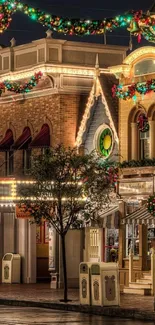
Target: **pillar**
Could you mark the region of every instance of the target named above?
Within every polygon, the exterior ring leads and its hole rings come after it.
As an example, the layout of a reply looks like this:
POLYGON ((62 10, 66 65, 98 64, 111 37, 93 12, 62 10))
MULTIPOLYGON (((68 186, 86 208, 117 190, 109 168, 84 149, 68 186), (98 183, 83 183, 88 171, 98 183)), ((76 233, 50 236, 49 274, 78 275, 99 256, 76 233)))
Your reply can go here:
POLYGON ((36 225, 34 224, 30 224, 30 223, 28 219, 18 219, 17 226, 17 253, 21 254, 22 262, 22 282, 25 283, 36 283, 36 225))
POLYGON ((3 248, 4 246, 3 254, 10 253, 15 253, 15 214, 12 212, 8 212, 10 213, 3 213, 4 219, 3 218, 4 230, 4 237, 3 248))
POLYGON ((138 160, 138 135, 137 124, 135 123, 131 123, 131 159, 134 160, 138 160))
MULTIPOLYGON (((125 252, 126 236, 126 225, 122 224, 120 224, 119 233, 119 249, 118 258, 119 268, 123 268, 123 259, 125 256, 125 252)), ((119 205, 120 221, 125 217, 125 202, 120 200, 119 205)))
POLYGON ((141 270, 147 270, 147 226, 143 224, 144 225, 139 225, 139 254, 140 266, 141 270))
POLYGON ((129 283, 133 282, 133 251, 134 250, 130 249, 129 256, 129 283))
POLYGON ((150 137, 149 135, 150 140, 150 144, 149 149, 150 147, 149 157, 150 159, 155 158, 155 121, 149 121, 149 133, 150 137))
POLYGON ((84 260, 85 262, 89 262, 90 251, 89 246, 90 248, 90 227, 86 227, 85 230, 85 235, 84 242, 85 240, 84 245, 84 251, 83 256, 84 254, 84 260))

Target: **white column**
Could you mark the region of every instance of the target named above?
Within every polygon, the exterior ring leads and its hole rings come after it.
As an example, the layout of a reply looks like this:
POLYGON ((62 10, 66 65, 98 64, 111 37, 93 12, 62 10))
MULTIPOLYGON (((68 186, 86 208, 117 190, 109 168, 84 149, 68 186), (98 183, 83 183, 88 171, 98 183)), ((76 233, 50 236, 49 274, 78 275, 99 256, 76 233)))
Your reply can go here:
POLYGON ((22 282, 25 283, 36 283, 36 226, 35 224, 31 225, 27 219, 18 219, 17 226, 17 233, 18 237, 17 246, 17 252, 21 255, 22 259, 22 282))
POLYGON ((152 159, 150 158, 155 158, 155 121, 149 121, 149 149, 150 147, 149 158, 152 159))
POLYGON ((134 160, 138 160, 138 135, 137 124, 135 123, 131 123, 131 144, 128 145, 131 145, 131 159, 134 160))
POLYGON ((129 283, 133 282, 133 253, 132 249, 130 249, 129 256, 129 283))
POLYGON ((84 259, 85 262, 89 262, 90 260, 89 261, 90 255, 90 228, 88 227, 86 227, 84 231, 85 231, 84 242, 85 240, 84 246, 85 248, 83 253, 84 259))
POLYGON ((3 246, 4 244, 4 249, 3 254, 10 253, 15 253, 15 214, 13 213, 4 213, 4 241, 3 246))

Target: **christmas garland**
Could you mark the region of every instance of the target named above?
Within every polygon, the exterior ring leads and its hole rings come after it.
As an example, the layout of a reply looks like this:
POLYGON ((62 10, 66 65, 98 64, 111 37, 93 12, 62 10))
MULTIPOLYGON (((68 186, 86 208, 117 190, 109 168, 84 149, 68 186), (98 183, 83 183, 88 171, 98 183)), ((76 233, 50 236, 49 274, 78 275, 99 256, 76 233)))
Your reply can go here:
POLYGON ((29 82, 21 83, 11 82, 7 80, 0 83, 0 96, 4 90, 7 89, 9 91, 17 93, 26 93, 33 89, 38 83, 42 76, 43 75, 42 72, 37 72, 39 73, 35 73, 34 76, 31 77, 29 82))
POLYGON ((126 87, 127 86, 119 85, 114 85, 112 88, 112 93, 113 97, 117 97, 120 99, 127 100, 131 99, 136 100, 137 98, 136 94, 145 95, 155 91, 155 79, 152 79, 145 82, 138 82, 126 87))
POLYGON ((148 198, 147 205, 148 212, 154 217, 155 217, 155 195, 153 196, 151 196, 148 198))
POLYGON ((4 32, 9 26, 12 19, 11 17, 16 11, 20 11, 24 13, 34 20, 40 23, 44 26, 59 33, 67 34, 72 35, 101 35, 108 31, 112 31, 117 28, 126 28, 133 35, 138 37, 139 42, 142 34, 145 39, 151 42, 155 42, 155 20, 154 16, 149 13, 143 13, 143 11, 133 11, 120 15, 110 18, 105 18, 102 20, 74 19, 66 18, 48 14, 41 10, 36 8, 33 8, 26 4, 22 4, 19 0, 0 0, 0 33, 4 32))

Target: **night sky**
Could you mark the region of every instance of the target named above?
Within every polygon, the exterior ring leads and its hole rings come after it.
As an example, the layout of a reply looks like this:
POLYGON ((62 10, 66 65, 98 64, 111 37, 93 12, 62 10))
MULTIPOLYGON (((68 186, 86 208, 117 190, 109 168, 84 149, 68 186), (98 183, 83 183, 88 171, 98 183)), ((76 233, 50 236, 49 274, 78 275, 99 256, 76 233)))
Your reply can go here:
MULTIPOLYGON (((95 0, 51 0, 26 0, 28 1, 21 0, 21 2, 26 3, 31 6, 38 7, 49 13, 59 15, 76 18, 85 18, 102 19, 105 17, 112 17, 118 14, 124 13, 125 11, 142 9, 144 11, 148 10, 152 5, 152 0, 132 0, 128 1, 118 0, 117 1, 111 0, 107 1, 95 0)), ((6 46, 10 46, 10 40, 13 36, 17 41, 17 45, 29 42, 33 40, 45 37, 45 28, 37 22, 33 21, 22 13, 17 13, 13 16, 13 20, 10 27, 4 34, 0 35, 0 43, 6 46)), ((122 30, 116 30, 115 32, 107 34, 107 43, 110 44, 123 45, 128 46, 129 42, 129 33, 121 29, 122 30)), ((99 43, 103 43, 103 36, 94 36, 78 37, 59 35, 55 33, 53 36, 54 38, 58 38, 70 40, 94 42, 99 43)), ((149 42, 142 41, 139 46, 135 37, 133 41, 135 47, 145 45, 149 45, 149 42)))

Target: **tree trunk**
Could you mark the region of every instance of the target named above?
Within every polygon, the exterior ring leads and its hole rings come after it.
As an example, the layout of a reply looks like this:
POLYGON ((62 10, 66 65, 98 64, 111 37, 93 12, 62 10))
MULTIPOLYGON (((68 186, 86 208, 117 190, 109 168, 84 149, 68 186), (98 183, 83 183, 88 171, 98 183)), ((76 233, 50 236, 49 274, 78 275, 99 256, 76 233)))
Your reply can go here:
POLYGON ((67 302, 68 300, 68 293, 67 278, 67 273, 66 258, 66 253, 65 240, 65 236, 63 235, 61 236, 62 252, 62 259, 63 269, 64 285, 64 302, 67 302))

